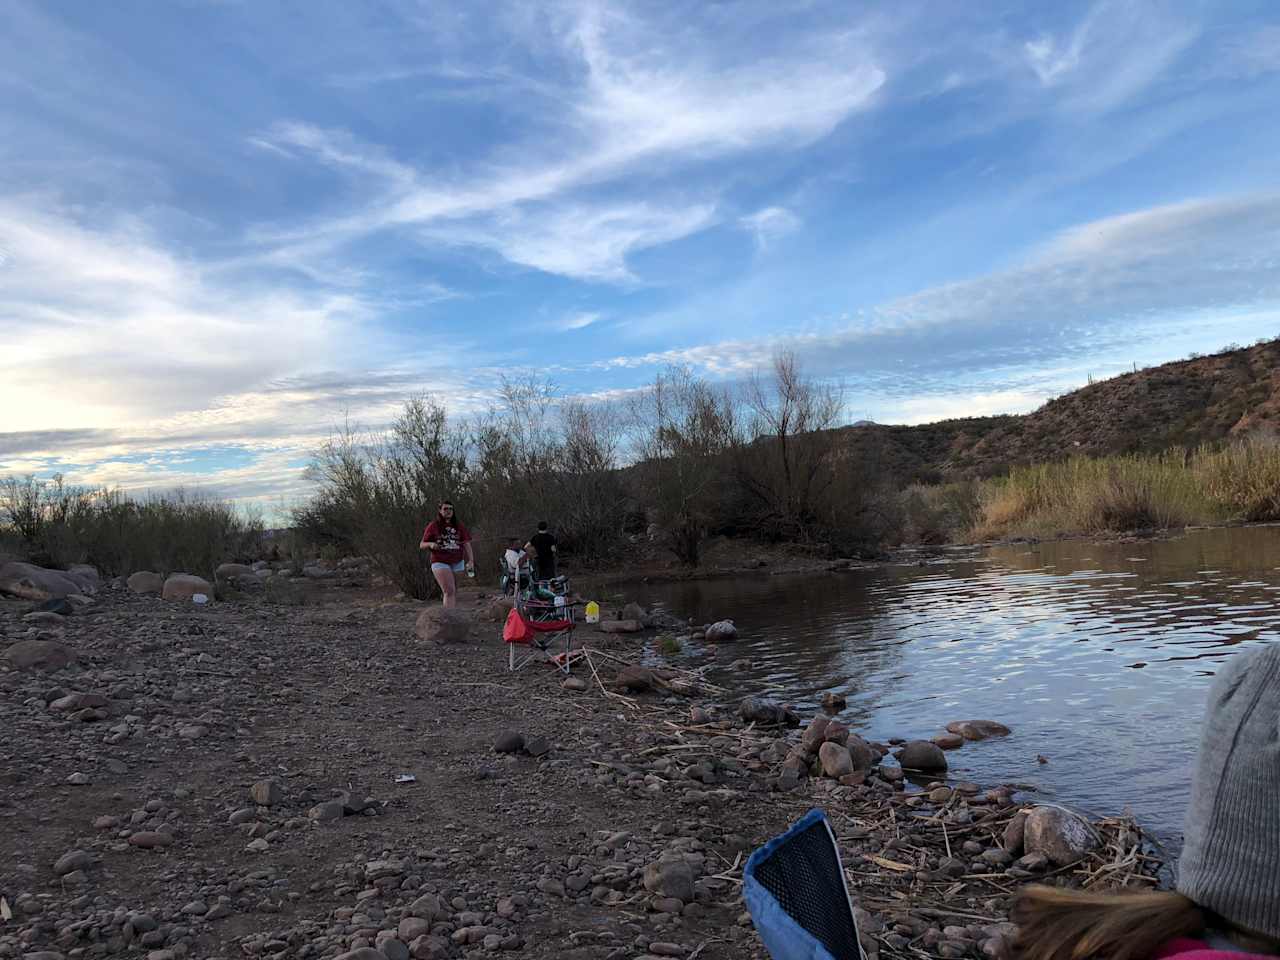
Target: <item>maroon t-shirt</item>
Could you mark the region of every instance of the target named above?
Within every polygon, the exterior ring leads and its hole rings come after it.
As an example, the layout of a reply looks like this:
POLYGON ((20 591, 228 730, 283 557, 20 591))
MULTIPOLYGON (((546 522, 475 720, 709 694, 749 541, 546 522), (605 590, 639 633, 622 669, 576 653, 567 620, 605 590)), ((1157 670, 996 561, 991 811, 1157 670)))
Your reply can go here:
POLYGON ((441 525, 438 520, 433 520, 426 528, 422 537, 423 541, 436 542, 437 548, 430 551, 432 563, 446 563, 451 565, 464 560, 465 556, 462 545, 472 539, 465 525, 460 522, 441 525))

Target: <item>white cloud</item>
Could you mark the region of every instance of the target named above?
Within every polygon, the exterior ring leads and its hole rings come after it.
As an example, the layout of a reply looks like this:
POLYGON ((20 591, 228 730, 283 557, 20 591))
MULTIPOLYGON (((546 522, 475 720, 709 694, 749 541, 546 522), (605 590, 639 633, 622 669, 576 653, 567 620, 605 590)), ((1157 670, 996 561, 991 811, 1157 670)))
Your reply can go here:
POLYGON ((870 107, 886 76, 864 51, 839 38, 801 46, 745 65, 715 63, 703 44, 682 44, 663 30, 595 4, 578 9, 559 38, 581 79, 561 92, 560 112, 545 121, 555 134, 512 145, 486 163, 471 164, 474 174, 463 178, 414 169, 375 145, 362 144, 346 133, 289 121, 253 138, 253 143, 366 177, 368 196, 345 214, 259 233, 258 239, 289 261, 324 255, 335 246, 385 230, 402 229, 430 242, 482 246, 517 264, 572 277, 620 282, 634 279, 625 262, 630 253, 686 236, 713 223, 718 187, 684 188, 680 200, 654 201, 652 187, 641 191, 640 184, 694 169, 710 159, 766 149, 797 149, 825 136, 856 111, 870 107), (587 199, 581 192, 605 185, 614 186, 609 202, 587 199), (624 199, 642 192, 644 200, 624 199))
POLYGON ((598 322, 603 318, 603 314, 597 311, 588 311, 572 314, 559 320, 554 326, 561 331, 572 331, 584 329, 598 322))
POLYGON ((788 209, 778 206, 770 206, 739 219, 740 226, 752 233, 758 249, 763 251, 773 242, 797 230, 801 225, 801 220, 788 209))
POLYGON ((1201 34, 1201 26, 1165 9, 1109 0, 1094 3, 1080 23, 1065 36, 1042 35, 1023 44, 1024 59, 1043 87, 1056 90, 1061 105, 1067 110, 1082 113, 1104 113, 1125 104, 1154 84, 1201 34))

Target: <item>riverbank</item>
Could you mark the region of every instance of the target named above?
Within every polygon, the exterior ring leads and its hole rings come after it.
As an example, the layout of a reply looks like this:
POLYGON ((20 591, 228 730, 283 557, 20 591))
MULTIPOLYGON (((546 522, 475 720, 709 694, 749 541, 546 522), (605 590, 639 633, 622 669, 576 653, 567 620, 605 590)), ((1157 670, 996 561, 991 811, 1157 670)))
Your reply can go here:
POLYGON ((0 719, 6 726, 0 890, 12 917, 0 921, 0 956, 297 957, 328 957, 378 947, 357 957, 450 957, 495 952, 582 958, 652 955, 717 958, 765 955, 744 914, 738 887, 745 855, 814 805, 826 808, 836 829, 872 956, 986 956, 997 948, 1017 885, 1042 877, 1105 885, 1120 879, 1143 884, 1140 835, 1124 820, 1099 824, 1100 846, 1075 863, 1023 860, 1017 837, 1021 797, 1009 786, 956 783, 939 770, 914 784, 904 780, 887 743, 865 745, 839 725, 775 728, 742 719, 737 698, 682 673, 677 684, 633 672, 625 690, 614 675, 639 652, 636 637, 583 630, 593 667, 575 671, 585 690, 564 689, 557 673, 541 665, 508 675, 497 622, 478 619, 490 599, 477 589, 464 590, 462 609, 477 618, 468 643, 439 646, 415 639, 414 624, 424 604, 389 600, 354 580, 326 584, 305 603, 285 605, 257 596, 197 608, 106 586, 71 617, 24 620, 31 603, 0 601, 0 719), (75 656, 57 672, 41 672, 31 658, 75 656), (822 764, 842 755, 857 769, 825 777, 822 764))

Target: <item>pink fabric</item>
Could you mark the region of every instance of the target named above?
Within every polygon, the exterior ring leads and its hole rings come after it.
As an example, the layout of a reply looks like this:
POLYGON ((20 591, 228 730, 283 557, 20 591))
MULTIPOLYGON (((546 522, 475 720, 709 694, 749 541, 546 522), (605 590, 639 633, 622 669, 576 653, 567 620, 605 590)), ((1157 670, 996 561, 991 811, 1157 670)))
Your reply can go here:
POLYGON ((1203 941, 1184 938, 1177 938, 1165 944, 1157 954, 1154 960, 1168 960, 1175 957, 1179 960, 1275 960, 1275 958, 1257 954, 1214 949, 1203 941))

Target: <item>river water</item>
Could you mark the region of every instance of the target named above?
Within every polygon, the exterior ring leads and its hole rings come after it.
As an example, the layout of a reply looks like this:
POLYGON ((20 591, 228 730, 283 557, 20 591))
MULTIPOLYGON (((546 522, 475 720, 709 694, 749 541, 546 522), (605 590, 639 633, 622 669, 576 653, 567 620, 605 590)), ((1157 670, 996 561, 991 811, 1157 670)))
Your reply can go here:
POLYGON ((712 650, 692 644, 669 661, 689 667, 712 663, 708 678, 742 692, 763 692, 811 713, 826 690, 845 692, 849 706, 840 716, 870 739, 931 737, 952 720, 993 719, 1012 727, 1012 737, 971 744, 948 754, 952 775, 990 786, 1009 781, 1033 786, 1043 795, 1100 815, 1131 810, 1147 828, 1178 847, 1207 688, 1214 671, 1228 658, 1280 638, 1280 526, 1190 531, 1177 539, 1129 543, 1070 541, 951 550, 926 562, 835 573, 631 586, 626 595, 699 621, 734 618, 741 639, 712 650))

